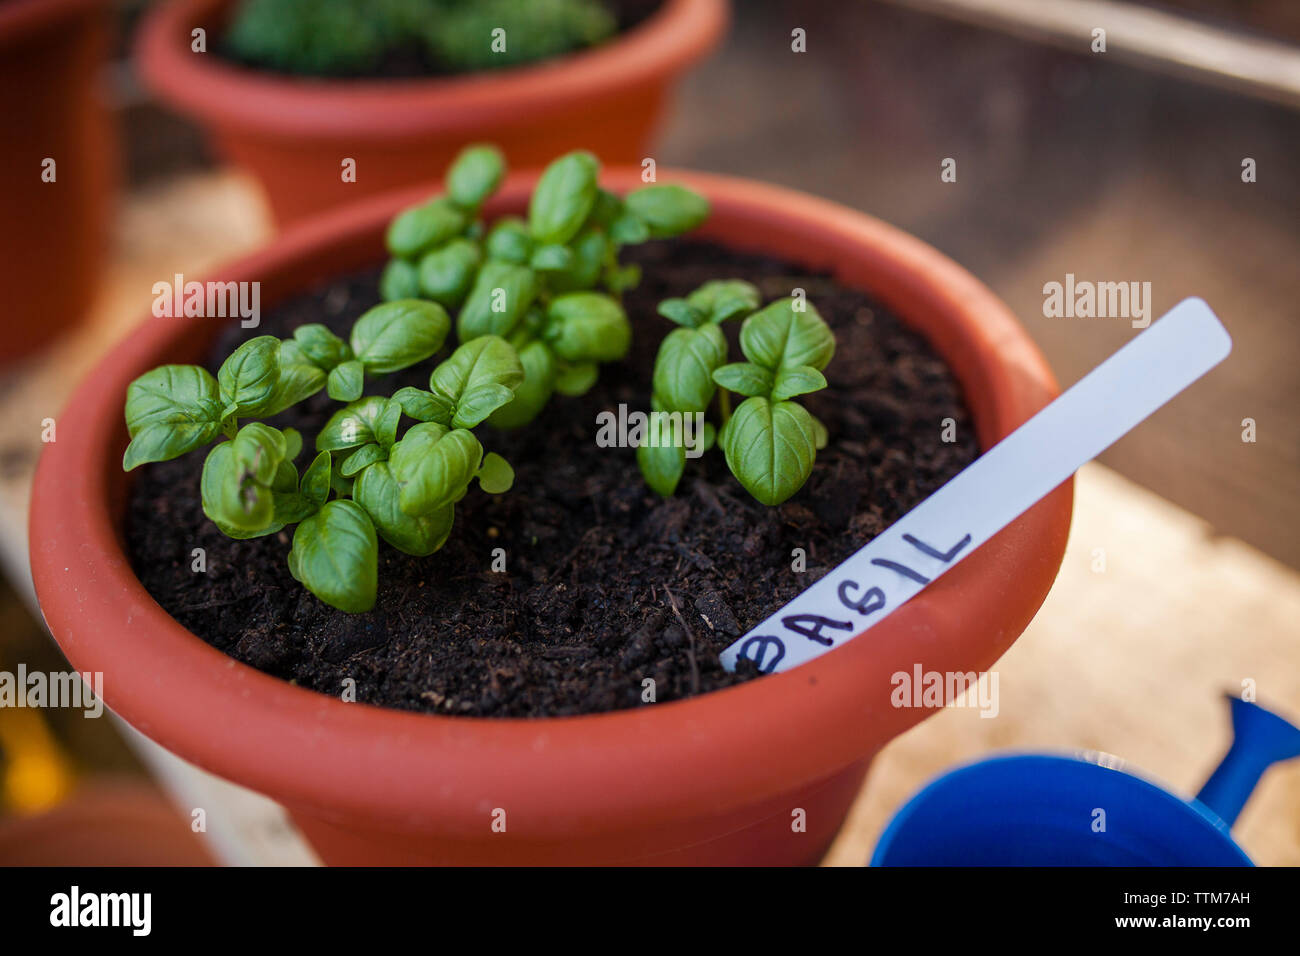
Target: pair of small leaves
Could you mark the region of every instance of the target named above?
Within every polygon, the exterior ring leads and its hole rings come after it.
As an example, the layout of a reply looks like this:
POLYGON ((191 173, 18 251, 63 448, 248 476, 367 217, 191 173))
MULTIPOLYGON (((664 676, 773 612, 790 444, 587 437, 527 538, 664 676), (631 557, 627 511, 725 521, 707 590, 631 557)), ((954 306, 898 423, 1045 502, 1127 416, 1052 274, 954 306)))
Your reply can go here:
POLYGON ((688 328, 696 328, 709 323, 719 324, 736 316, 751 313, 758 309, 761 302, 759 290, 752 284, 743 280, 710 280, 684 298, 670 298, 660 302, 657 312, 678 324, 688 328))
POLYGON ((516 388, 524 381, 525 371, 513 347, 503 338, 492 334, 466 341, 431 373, 429 392, 407 386, 396 393, 394 399, 409 416, 423 422, 432 422, 455 428, 472 428, 512 401, 516 388))
POLYGON ((125 418, 131 441, 124 454, 123 467, 127 472, 146 462, 170 460, 206 444, 222 432, 223 406, 217 381, 203 368, 190 365, 165 365, 147 372, 128 385, 125 407, 125 418))
POLYGON ((659 312, 682 326, 666 335, 657 355, 653 376, 653 398, 663 407, 671 411, 702 412, 707 409, 716 391, 713 373, 726 362, 728 347, 719 325, 724 321, 758 307, 759 293, 756 287, 742 280, 715 280, 706 283, 684 298, 664 300, 659 306, 659 312))
POLYGON ((775 374, 763 367, 751 362, 742 362, 721 366, 711 374, 716 384, 729 390, 748 397, 761 396, 780 401, 827 388, 827 382, 822 372, 810 366, 797 366, 779 369, 775 374))

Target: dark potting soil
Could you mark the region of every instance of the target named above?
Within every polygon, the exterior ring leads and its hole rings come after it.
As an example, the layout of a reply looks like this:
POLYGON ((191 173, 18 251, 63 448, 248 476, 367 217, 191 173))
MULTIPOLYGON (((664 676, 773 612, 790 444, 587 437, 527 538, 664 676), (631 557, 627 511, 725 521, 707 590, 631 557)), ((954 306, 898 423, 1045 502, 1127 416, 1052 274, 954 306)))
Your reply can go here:
MULTIPOLYGON (((128 549, 140 580, 165 610, 211 644, 249 666, 337 697, 352 678, 360 701, 419 711, 485 717, 566 715, 642 706, 643 679, 653 677, 658 702, 723 688, 754 677, 753 669, 728 675, 718 661, 720 651, 858 548, 972 461, 978 452, 971 421, 953 377, 925 341, 862 293, 783 262, 691 240, 630 248, 625 259, 641 264, 645 278, 624 301, 637 331, 629 359, 603 368, 598 386, 581 398, 555 397, 535 423, 515 433, 479 428, 484 446, 511 461, 518 477, 510 493, 490 497, 475 486, 457 507, 456 525, 444 548, 426 559, 408 556, 380 542, 379 599, 373 612, 349 616, 320 602, 291 578, 286 562, 291 532, 245 541, 227 539, 204 516, 198 494, 203 452, 141 469, 130 496, 126 528, 128 549), (837 334, 838 352, 826 370, 830 389, 804 398, 831 436, 804 488, 778 508, 760 505, 732 478, 718 449, 690 462, 675 498, 660 500, 640 479, 633 449, 597 447, 597 418, 601 410, 647 410, 653 355, 671 325, 655 313, 656 303, 718 277, 744 277, 759 285, 767 302, 801 286, 837 334), (940 440, 945 417, 957 420, 955 444, 940 440), (205 548, 206 572, 193 571, 192 549, 205 548), (497 548, 505 550, 505 573, 490 569, 497 548), (793 571, 795 548, 806 553, 806 571, 793 571)), ((250 334, 287 335, 302 323, 323 322, 341 334, 378 299, 376 270, 336 281, 270 311, 254 331, 232 324, 212 353, 212 369, 250 334)), ((315 433, 338 405, 321 393, 272 422, 301 429, 307 441, 298 468, 306 466, 315 433)), ((428 371, 443 356, 367 387, 367 394, 389 394, 403 383, 427 387, 428 371)))
MULTIPOLYGON (((255 70, 289 76, 313 76, 323 79, 368 79, 391 80, 415 79, 439 76, 448 76, 480 71, 459 69, 445 62, 441 62, 424 47, 414 44, 396 46, 386 51, 381 61, 373 68, 363 72, 347 71, 303 74, 280 68, 270 64, 249 62, 234 49, 224 35, 215 48, 217 55, 229 62, 255 70)), ((662 6, 664 0, 601 0, 601 4, 613 15, 616 30, 601 43, 608 43, 647 20, 662 6)), ((562 59, 567 53, 546 59, 562 59)), ((520 66, 535 64, 514 64, 520 66)))

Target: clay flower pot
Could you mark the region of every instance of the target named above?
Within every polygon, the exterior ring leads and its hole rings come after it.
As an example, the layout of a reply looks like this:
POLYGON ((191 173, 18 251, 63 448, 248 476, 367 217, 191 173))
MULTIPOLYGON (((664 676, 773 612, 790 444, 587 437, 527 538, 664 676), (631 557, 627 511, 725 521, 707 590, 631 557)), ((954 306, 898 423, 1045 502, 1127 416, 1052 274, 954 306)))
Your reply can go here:
POLYGON ((109 47, 111 23, 104 0, 11 0, 0 4, 0 124, 7 134, 0 158, 0 284, 5 310, 0 346, 0 362, 7 362, 36 350, 78 322, 92 302, 104 257, 117 162, 107 109, 99 94, 109 47), (53 181, 43 181, 47 159, 53 159, 53 181))
MULTIPOLYGON (((696 698, 597 715, 529 720, 429 716, 344 701, 297 687, 236 662, 183 628, 156 604, 132 572, 120 533, 129 478, 120 468, 127 437, 121 407, 128 382, 159 363, 202 361, 224 320, 151 318, 121 344, 78 389, 41 461, 33 497, 30 536, 34 579, 47 624, 76 668, 103 671, 106 704, 142 732, 190 761, 283 802, 324 859, 333 863, 606 863, 791 864, 817 861, 839 828, 875 752, 930 711, 890 706, 891 675, 920 661, 926 669, 963 672, 988 668, 1024 629, 1050 588, 1062 558, 1070 519, 1072 484, 1066 483, 863 638, 796 668, 696 698), (805 810, 807 832, 792 832, 792 810, 805 810), (491 827, 497 810, 506 813, 506 833, 491 827)), ((868 290, 931 341, 962 383, 983 447, 993 444, 1054 397, 1058 389, 1043 358, 1004 305, 973 277, 920 241, 867 216, 796 192, 719 176, 661 171, 661 180, 681 182, 710 197, 714 211, 699 235, 742 249, 832 270, 841 282, 868 290)), ((428 186, 354 205, 287 231, 268 248, 221 271, 220 281, 260 280, 266 308, 331 276, 383 261, 382 235, 391 215, 429 192, 428 186)), ((486 216, 523 212, 534 177, 517 174, 486 209, 486 216)), ((621 193, 640 184, 639 169, 609 170, 603 184, 621 193)))
POLYGON ((359 197, 436 178, 466 142, 489 141, 503 148, 513 169, 541 165, 572 148, 589 148, 609 164, 642 160, 670 90, 679 75, 716 45, 727 25, 727 0, 667 0, 648 20, 601 46, 533 65, 461 76, 408 80, 303 79, 239 67, 212 52, 232 0, 179 0, 159 6, 142 26, 137 55, 144 80, 165 100, 209 129, 221 150, 262 182, 274 216, 282 225, 359 197), (191 52, 191 30, 207 28, 208 53, 191 52), (356 182, 342 182, 343 159, 356 160, 356 182))

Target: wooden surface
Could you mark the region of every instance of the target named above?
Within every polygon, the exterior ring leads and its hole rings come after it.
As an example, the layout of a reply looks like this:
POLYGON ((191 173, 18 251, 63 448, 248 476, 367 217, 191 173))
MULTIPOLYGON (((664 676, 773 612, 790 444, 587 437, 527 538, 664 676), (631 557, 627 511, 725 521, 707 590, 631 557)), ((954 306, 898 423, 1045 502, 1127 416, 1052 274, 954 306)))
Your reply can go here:
MULTIPOLYGON (((1095 463, 1079 473, 1073 532, 1061 575, 1034 624, 998 665, 1000 713, 988 720, 972 709, 947 708, 884 749, 827 863, 858 866, 866 859, 890 814, 931 776, 952 765, 998 749, 1101 750, 1118 755, 1183 794, 1194 794, 1226 748, 1229 737, 1227 708, 1220 695, 1254 679, 1261 701, 1300 717, 1300 655, 1296 641, 1300 610, 1300 576, 1237 540, 1215 535, 1203 521, 1095 463), (1107 554, 1104 573, 1091 570, 1098 547, 1107 554)), ((75 381, 103 350, 148 312, 153 282, 179 272, 200 279, 205 268, 262 242, 267 230, 258 199, 239 176, 223 173, 195 177, 133 198, 123 206, 112 274, 94 320, 78 337, 0 381, 0 461, 0 558, 20 589, 31 589, 26 566, 26 505, 43 417, 55 415, 75 381)), ((303 863, 313 858, 272 803, 200 772, 138 738, 141 751, 187 815, 194 806, 208 807, 209 837, 220 857, 233 863, 303 863)), ((1271 772, 1241 818, 1235 833, 1257 862, 1300 865, 1300 762, 1271 772)), ((1130 441, 1150 440, 1154 428, 1145 426, 1130 441)), ((1182 409, 1202 400, 1193 388, 1182 409)))

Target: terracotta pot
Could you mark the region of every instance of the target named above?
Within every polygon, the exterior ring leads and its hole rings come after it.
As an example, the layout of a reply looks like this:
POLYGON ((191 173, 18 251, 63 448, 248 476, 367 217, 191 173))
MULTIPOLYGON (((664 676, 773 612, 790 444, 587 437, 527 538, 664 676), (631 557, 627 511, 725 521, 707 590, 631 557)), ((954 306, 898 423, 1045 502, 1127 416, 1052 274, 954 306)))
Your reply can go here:
POLYGON ((99 93, 112 28, 104 0, 12 0, 0 4, 0 126, 7 132, 0 156, 0 295, 5 311, 0 336, 0 363, 35 351, 78 322, 92 302, 103 263, 117 162, 107 109, 99 93), (46 158, 55 160, 53 182, 42 181, 46 158))
POLYGON ((727 0, 667 0, 648 20, 605 45, 530 66, 451 77, 410 80, 331 80, 294 78, 235 66, 212 52, 232 0, 179 0, 159 6, 141 28, 137 57, 144 79, 163 99, 209 128, 221 150, 262 182, 274 216, 282 225, 359 197, 437 178, 465 142, 490 141, 502 147, 514 168, 540 166, 569 149, 587 147, 608 163, 640 163, 673 84, 682 72, 716 45, 727 23, 727 0), (191 52, 191 30, 201 25, 208 30, 208 54, 191 52), (356 160, 356 182, 341 181, 343 159, 356 160))
MULTIPOLYGON (((78 389, 40 463, 33 496, 30 536, 34 579, 47 624, 76 668, 104 671, 106 704, 144 733, 194 763, 285 803, 325 861, 355 863, 812 863, 836 834, 874 753, 929 712, 890 707, 890 675, 920 662, 927 670, 968 671, 988 668, 1023 630, 1047 593, 1063 557, 1073 490, 1067 482, 870 633, 801 667, 697 698, 601 715, 531 720, 430 716, 349 703, 297 687, 236 662, 185 630, 155 603, 132 572, 119 534, 129 480, 119 466, 127 438, 122 416, 124 390, 134 377, 163 362, 202 362, 223 320, 149 319, 123 342, 78 389), (806 810, 807 831, 791 832, 793 809, 806 810), (507 833, 492 832, 493 810, 506 810, 507 833)), ((1052 398, 1058 390, 1043 358, 1003 304, 972 276, 922 242, 867 216, 796 192, 719 176, 661 171, 660 180, 686 183, 710 197, 714 212, 700 234, 730 245, 832 270, 841 281, 869 290, 932 340, 961 381, 984 447, 1000 439, 1052 398)), ((216 280, 260 280, 267 308, 327 278, 383 260, 381 237, 389 217, 428 191, 424 187, 349 207, 286 232, 267 249, 221 271, 216 280)), ((489 216, 524 210, 532 176, 514 176, 487 210, 489 216)), ((622 192, 640 183, 637 168, 621 168, 605 175, 605 185, 622 192)))

